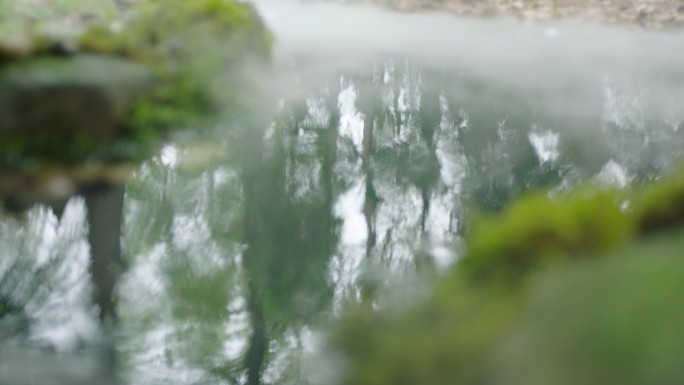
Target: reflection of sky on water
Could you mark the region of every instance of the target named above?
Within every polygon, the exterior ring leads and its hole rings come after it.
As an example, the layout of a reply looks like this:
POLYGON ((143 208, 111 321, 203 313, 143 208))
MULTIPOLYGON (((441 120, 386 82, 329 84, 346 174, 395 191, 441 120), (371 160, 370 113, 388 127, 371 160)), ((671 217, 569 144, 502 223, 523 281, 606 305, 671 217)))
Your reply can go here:
POLYGON ((73 199, 66 208, 60 221, 48 208, 34 208, 22 219, 9 219, 0 224, 0 249, 2 253, 0 260, 0 296, 24 307, 25 316, 30 320, 27 338, 42 344, 47 344, 59 351, 73 349, 97 336, 98 328, 91 306, 85 301, 90 291, 87 266, 89 255, 89 248, 86 240, 85 207, 83 199, 73 199))
POLYGON ((340 195, 335 206, 335 214, 342 219, 343 223, 341 233, 341 238, 340 242, 342 247, 347 247, 362 246, 366 241, 368 237, 367 226, 366 221, 363 215, 364 189, 364 181, 360 181, 340 195))
POLYGON ((559 135, 548 130, 539 132, 537 130, 533 130, 528 135, 529 140, 534 149, 541 164, 557 161, 560 154, 558 149, 560 137, 559 135))

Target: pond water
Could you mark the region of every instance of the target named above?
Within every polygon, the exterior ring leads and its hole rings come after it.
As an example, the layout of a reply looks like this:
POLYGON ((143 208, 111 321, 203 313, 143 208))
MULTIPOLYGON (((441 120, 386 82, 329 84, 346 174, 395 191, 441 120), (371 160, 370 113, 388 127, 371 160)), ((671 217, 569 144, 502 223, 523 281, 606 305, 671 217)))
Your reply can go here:
MULTIPOLYGON (((326 324, 338 317, 347 303, 365 300, 404 306, 427 292, 430 278, 456 264, 473 211, 495 211, 523 192, 543 188, 553 195, 587 183, 606 188, 621 188, 653 180, 677 166, 684 152, 684 59, 676 48, 684 36, 651 34, 562 24, 538 26, 505 21, 470 21, 437 14, 401 15, 363 8, 262 1, 258 5, 278 39, 273 74, 261 74, 267 93, 249 117, 196 132, 184 132, 138 169, 124 191, 122 249, 126 268, 117 284, 119 322, 110 338, 117 351, 121 382, 132 384, 328 384, 338 366, 333 358, 322 354, 326 324)), ((39 384, 92 383, 93 377, 110 378, 107 349, 102 349, 102 330, 90 294, 88 223, 85 199, 73 198, 59 219, 48 207, 34 207, 24 217, 2 219, 0 233, 0 384, 24 384, 29 377, 39 384)))

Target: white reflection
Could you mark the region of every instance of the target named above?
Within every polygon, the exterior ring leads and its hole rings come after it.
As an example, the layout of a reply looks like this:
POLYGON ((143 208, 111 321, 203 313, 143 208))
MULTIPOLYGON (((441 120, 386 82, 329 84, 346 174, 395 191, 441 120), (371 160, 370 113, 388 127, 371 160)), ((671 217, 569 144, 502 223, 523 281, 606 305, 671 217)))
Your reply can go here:
POLYGON ((560 154, 558 149, 559 145, 560 135, 549 130, 538 132, 533 131, 528 134, 528 138, 530 143, 533 147, 541 164, 555 162, 558 158, 560 154))
POLYGON ((174 168, 178 161, 178 152, 177 148, 173 145, 167 145, 162 148, 160 157, 163 165, 170 168, 174 168))
POLYGON ((340 91, 338 98, 338 103, 340 115, 340 123, 339 130, 340 136, 350 138, 355 147, 359 153, 363 151, 363 139, 364 121, 363 114, 357 110, 355 105, 358 95, 356 90, 352 84, 340 91))
POLYGON ((603 85, 604 115, 605 121, 615 125, 620 128, 639 129, 643 129, 645 125, 644 101, 649 97, 644 89, 636 85, 625 82, 620 82, 604 79, 603 85))
POLYGON ((368 234, 366 221, 363 214, 364 195, 365 191, 364 185, 364 181, 359 181, 339 197, 334 207, 335 215, 343 221, 341 240, 342 245, 350 246, 361 245, 367 240, 368 234))
POLYGON ((598 174, 596 178, 599 182, 608 187, 614 187, 623 188, 627 186, 630 182, 632 178, 624 167, 620 164, 613 160, 608 161, 602 169, 598 174))

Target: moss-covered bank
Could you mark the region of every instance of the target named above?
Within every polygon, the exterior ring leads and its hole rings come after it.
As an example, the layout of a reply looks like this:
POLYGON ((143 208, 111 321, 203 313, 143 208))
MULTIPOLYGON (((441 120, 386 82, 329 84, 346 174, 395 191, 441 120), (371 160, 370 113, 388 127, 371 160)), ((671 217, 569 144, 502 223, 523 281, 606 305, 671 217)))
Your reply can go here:
POLYGON ((1 149, 0 168, 17 168, 37 162, 78 162, 95 159, 116 161, 141 153, 135 159, 149 155, 148 146, 135 146, 156 139, 168 128, 188 126, 196 121, 213 117, 220 112, 236 112, 241 108, 239 95, 246 87, 244 71, 245 63, 267 63, 272 39, 252 7, 235 1, 213 0, 191 1, 167 0, 163 1, 140 1, 130 10, 115 17, 103 17, 75 28, 52 33, 26 28, 22 36, 10 35, 0 40, 0 107, 3 117, 0 121, 1 149))
MULTIPOLYGON (((11 175, 13 181, 19 180, 17 173, 31 176, 47 166, 52 169, 79 165, 136 162, 151 156, 169 129, 203 126, 215 120, 238 117, 255 98, 255 69, 269 64, 272 37, 253 8, 248 4, 231 0, 194 0, 136 1, 121 10, 113 3, 102 0, 89 16, 77 12, 78 4, 44 4, 50 11, 42 12, 47 21, 41 24, 38 11, 33 18, 17 5, 0 7, 0 21, 9 20, 8 10, 24 18, 0 30, 0 175, 11 175)), ((60 178, 73 179, 71 173, 60 173, 60 178)))

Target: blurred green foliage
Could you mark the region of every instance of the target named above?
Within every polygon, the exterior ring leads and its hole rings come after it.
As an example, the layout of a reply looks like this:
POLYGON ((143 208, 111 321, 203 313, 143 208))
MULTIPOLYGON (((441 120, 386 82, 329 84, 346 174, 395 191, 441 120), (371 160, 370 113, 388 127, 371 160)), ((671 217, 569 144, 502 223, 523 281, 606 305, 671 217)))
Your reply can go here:
POLYGON ((510 334, 502 341, 492 361, 491 383, 516 385, 567 384, 679 384, 684 377, 684 370, 680 358, 684 349, 684 333, 681 328, 684 318, 684 309, 681 305, 681 294, 684 289, 684 261, 681 254, 684 249, 684 234, 681 229, 634 245, 613 255, 613 258, 598 262, 580 263, 546 273, 535 283, 530 303, 510 334))
POLYGON ((593 192, 583 191, 558 200, 549 199, 544 193, 531 194, 521 198, 499 216, 477 221, 468 240, 468 252, 459 268, 479 279, 516 279, 531 269, 547 262, 568 257, 573 258, 583 251, 599 251, 610 250, 625 243, 633 236, 634 228, 633 221, 619 208, 621 197, 617 192, 597 191, 593 192))
POLYGON ((331 341, 332 350, 343 356, 346 367, 341 383, 357 385, 403 384, 601 384, 678 383, 684 376, 676 360, 684 351, 684 335, 680 327, 684 314, 678 300, 684 271, 681 208, 684 186, 681 171, 650 186, 623 192, 582 190, 553 200, 541 192, 520 198, 497 217, 478 218, 467 240, 467 252, 447 276, 438 281, 430 299, 411 309, 400 312, 366 304, 352 308, 344 320, 335 327, 331 341), (666 235, 650 236, 656 228, 666 235))
POLYGON ((635 213, 639 219, 639 228, 642 233, 650 233, 655 232, 675 226, 684 224, 684 167, 672 176, 656 182, 651 185, 640 194, 634 198, 634 209, 635 213))
POLYGON ((477 383, 484 375, 488 358, 519 312, 520 293, 514 292, 504 295, 498 290, 475 290, 463 281, 453 281, 448 286, 449 290, 441 289, 427 302, 404 313, 374 312, 367 307, 349 311, 342 322, 334 328, 331 343, 336 353, 342 353, 343 374, 341 383, 359 385, 375 385, 386 384, 409 385, 426 384, 443 385, 459 383, 477 383))

